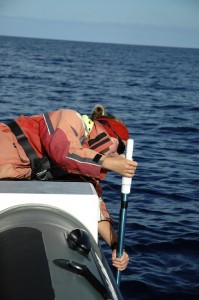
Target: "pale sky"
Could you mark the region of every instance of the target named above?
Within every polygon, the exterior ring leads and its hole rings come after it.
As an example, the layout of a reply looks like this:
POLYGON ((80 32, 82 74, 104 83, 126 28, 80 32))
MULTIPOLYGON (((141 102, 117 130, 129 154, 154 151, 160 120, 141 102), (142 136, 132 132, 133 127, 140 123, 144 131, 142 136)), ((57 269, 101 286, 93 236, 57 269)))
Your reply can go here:
POLYGON ((0 0, 0 35, 47 38, 80 41, 104 42, 140 45, 150 45, 199 48, 199 0, 0 0))

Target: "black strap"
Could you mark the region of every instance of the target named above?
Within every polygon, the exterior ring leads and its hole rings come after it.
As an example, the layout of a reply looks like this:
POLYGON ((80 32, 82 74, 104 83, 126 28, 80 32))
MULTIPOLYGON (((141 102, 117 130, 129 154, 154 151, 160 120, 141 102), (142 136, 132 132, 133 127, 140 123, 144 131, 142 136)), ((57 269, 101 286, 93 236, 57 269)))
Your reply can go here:
POLYGON ((60 167, 56 165, 51 161, 47 155, 45 155, 41 158, 38 157, 37 154, 29 142, 27 138, 18 124, 14 121, 10 123, 6 125, 10 127, 10 128, 13 133, 16 137, 20 145, 21 145, 25 152, 28 157, 29 157, 32 171, 32 179, 45 180, 51 180, 55 178, 53 177, 58 177, 63 176, 64 172, 60 167))
POLYGON ((93 159, 94 162, 98 163, 102 156, 101 154, 96 154, 94 158, 93 159))
POLYGON ((18 124, 14 121, 6 125, 9 126, 11 130, 15 135, 19 143, 22 147, 24 150, 26 154, 29 158, 30 159, 31 167, 33 171, 36 170, 37 166, 38 157, 36 153, 30 144, 27 138, 24 134, 22 130, 18 124))

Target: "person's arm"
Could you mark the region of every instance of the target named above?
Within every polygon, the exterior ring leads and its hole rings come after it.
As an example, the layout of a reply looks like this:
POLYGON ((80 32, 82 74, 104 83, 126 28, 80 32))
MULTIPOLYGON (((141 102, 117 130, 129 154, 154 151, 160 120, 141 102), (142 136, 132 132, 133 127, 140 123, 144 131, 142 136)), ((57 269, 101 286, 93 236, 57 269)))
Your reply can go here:
POLYGON ((82 174, 86 176, 94 177, 99 179, 100 177, 102 160, 101 161, 102 155, 95 151, 86 147, 81 144, 81 140, 84 136, 85 132, 81 118, 78 115, 75 111, 61 110, 53 112, 49 112, 48 115, 42 118, 39 123, 39 134, 42 146, 52 161, 62 168, 65 172, 69 173, 78 174, 82 174))
POLYGON ((137 166, 137 162, 129 160, 124 157, 124 155, 118 155, 120 156, 110 157, 103 157, 102 168, 113 171, 121 175, 126 177, 130 177, 134 176, 135 171, 137 166))
POLYGON ((113 228, 113 227, 109 221, 100 221, 98 224, 98 231, 100 235, 103 239, 110 247, 116 242, 117 242, 117 236, 113 228))
POLYGON ((112 263, 114 267, 121 271, 125 270, 127 266, 129 261, 129 256, 125 251, 124 249, 123 254, 121 258, 116 257, 116 247, 118 240, 117 236, 113 228, 112 224, 108 221, 100 221, 102 222, 98 222, 98 231, 103 240, 112 248, 112 263))

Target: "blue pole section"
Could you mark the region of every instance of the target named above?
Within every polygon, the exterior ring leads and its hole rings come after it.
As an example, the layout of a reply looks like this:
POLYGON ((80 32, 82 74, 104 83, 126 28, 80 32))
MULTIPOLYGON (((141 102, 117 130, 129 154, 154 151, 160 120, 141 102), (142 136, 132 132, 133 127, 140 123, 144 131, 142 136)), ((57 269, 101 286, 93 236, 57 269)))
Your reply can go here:
MULTIPOLYGON (((124 243, 125 231, 126 221, 128 202, 128 194, 130 193, 131 189, 131 184, 132 178, 123 177, 122 179, 121 198, 120 218, 119 222, 118 239, 117 257, 121 257, 123 253, 124 243)), ((132 161, 134 142, 134 140, 130 139, 127 141, 126 154, 126 158, 132 161)), ((121 273, 118 269, 116 272, 116 281, 118 286, 120 287, 121 275, 121 273)))
MULTIPOLYGON (((117 257, 121 257, 123 253, 124 244, 125 230, 127 211, 128 198, 127 194, 124 194, 121 201, 120 216, 119 232, 118 237, 119 242, 117 252, 117 257)), ((116 273, 116 281, 118 286, 120 286, 121 276, 121 272, 117 270, 116 273)))

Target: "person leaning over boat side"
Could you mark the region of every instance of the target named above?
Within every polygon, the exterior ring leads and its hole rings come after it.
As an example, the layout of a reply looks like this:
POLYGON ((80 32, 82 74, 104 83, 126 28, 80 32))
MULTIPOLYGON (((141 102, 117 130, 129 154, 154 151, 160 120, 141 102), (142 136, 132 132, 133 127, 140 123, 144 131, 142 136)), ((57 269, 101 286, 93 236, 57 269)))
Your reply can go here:
POLYGON ((136 161, 127 160, 122 154, 129 136, 126 126, 112 115, 106 115, 102 105, 95 105, 90 119, 87 115, 81 115, 78 111, 67 109, 62 109, 46 113, 41 115, 27 116, 22 115, 17 118, 10 124, 0 123, 0 179, 36 179, 45 180, 58 179, 88 181, 93 183, 100 199, 100 216, 98 229, 101 236, 112 249, 112 263, 118 270, 122 271, 127 267, 129 259, 128 254, 124 251, 121 258, 116 258, 116 253, 115 246, 117 241, 117 237, 113 227, 113 222, 102 196, 101 187, 99 183, 105 176, 108 170, 113 171, 123 176, 129 177, 133 177, 137 166, 136 161), (32 164, 32 160, 21 141, 24 141, 24 136, 38 157, 36 167, 32 164), (21 133, 13 130, 13 125, 19 127, 21 133))

